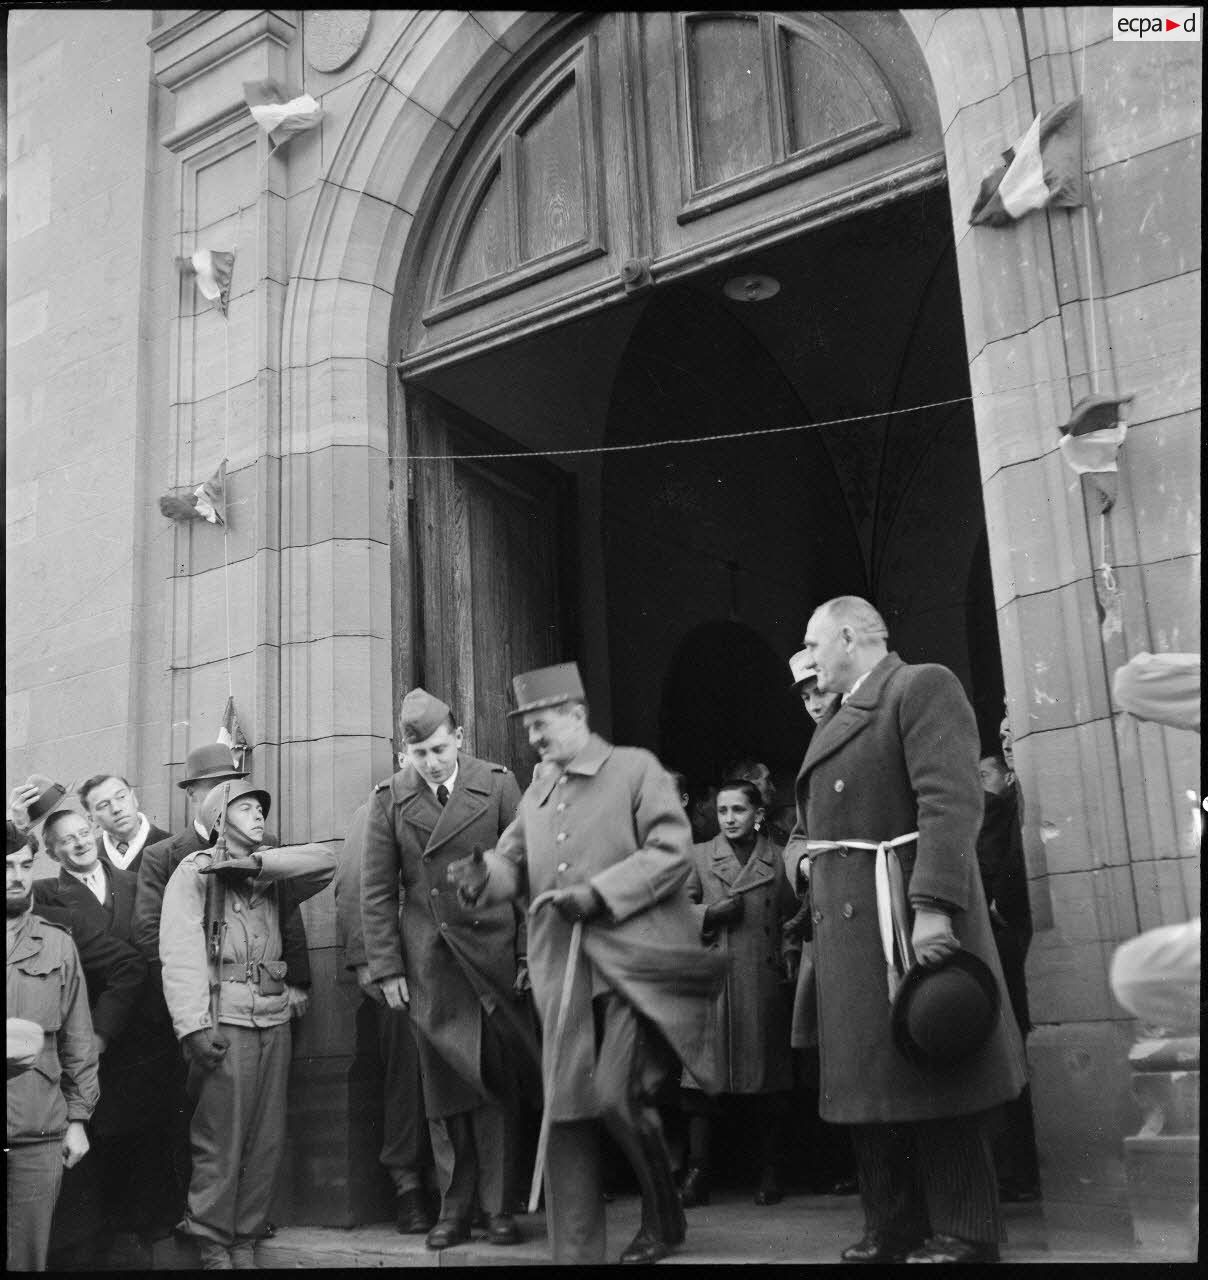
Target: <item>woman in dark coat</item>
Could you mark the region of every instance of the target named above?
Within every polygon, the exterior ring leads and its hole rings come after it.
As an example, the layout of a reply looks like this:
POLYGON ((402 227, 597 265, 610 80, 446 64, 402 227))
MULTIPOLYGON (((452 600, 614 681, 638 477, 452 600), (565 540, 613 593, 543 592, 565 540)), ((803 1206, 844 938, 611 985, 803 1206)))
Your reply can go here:
POLYGON ((747 1107, 752 1127, 760 1133, 762 1173, 755 1203, 772 1204, 781 1200, 778 1139, 785 1130, 783 1117, 792 1079, 786 961, 781 926, 794 915, 797 904, 784 872, 780 849, 757 830, 766 816, 760 789, 749 779, 732 779, 722 783, 715 798, 720 832, 713 840, 693 847, 693 870, 686 885, 701 922, 702 940, 728 958, 727 978, 717 1002, 717 1037, 712 1048, 715 1070, 723 1096, 716 1101, 706 1100, 689 1073, 684 1073, 682 1102, 689 1115, 688 1166, 681 1197, 686 1207, 707 1203, 711 1119, 722 1108, 747 1107))

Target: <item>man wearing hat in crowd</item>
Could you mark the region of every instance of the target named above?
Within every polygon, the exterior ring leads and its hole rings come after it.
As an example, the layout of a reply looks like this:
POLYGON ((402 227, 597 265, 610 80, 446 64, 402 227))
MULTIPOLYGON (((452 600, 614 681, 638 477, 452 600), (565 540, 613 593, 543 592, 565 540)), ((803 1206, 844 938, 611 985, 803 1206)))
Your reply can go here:
POLYGON ((518 1103, 513 1083, 529 1055, 535 1066, 536 1040, 513 1007, 513 991, 522 961, 516 916, 510 904, 474 909, 463 906, 445 874, 451 862, 494 844, 513 818, 521 795, 515 777, 504 767, 462 753, 463 733, 446 704, 419 687, 405 695, 399 716, 406 763, 388 782, 379 783, 371 797, 364 840, 361 909, 369 976, 377 982, 390 1009, 408 1008, 417 1034, 425 1104, 442 1199, 439 1219, 426 1238, 429 1249, 441 1249, 468 1240, 475 1196, 488 1217, 488 1241, 501 1246, 519 1242, 519 1230, 508 1211, 518 1103))
POLYGON ((686 891, 693 835, 671 777, 651 752, 611 745, 590 730, 584 689, 575 663, 520 674, 514 681, 518 714, 541 760, 512 824, 492 851, 460 860, 449 872, 465 901, 478 905, 530 898, 529 953, 533 990, 542 1023, 548 1145, 545 1155, 545 1194, 554 1263, 602 1263, 607 1249, 600 1179, 600 1124, 614 1137, 635 1170, 643 1198, 640 1230, 621 1256, 622 1263, 654 1263, 685 1239, 685 1226, 654 1097, 678 1055, 705 1091, 718 1089, 709 1049, 717 1030, 713 1013, 723 963, 706 950, 686 891), (581 939, 581 956, 571 953, 572 938, 581 939))
POLYGON ((799 695, 805 709, 815 723, 820 723, 836 699, 832 696, 821 692, 818 687, 818 672, 811 662, 807 650, 801 650, 791 656, 789 665, 793 678, 792 690, 799 695))
MULTIPOLYGON (((105 1019, 97 1032, 101 1099, 91 1119, 92 1151, 66 1179, 51 1241, 57 1265, 70 1265, 71 1257, 59 1252, 75 1241, 85 1263, 93 1265, 112 1243, 115 1232, 150 1238, 158 1227, 169 1231, 176 1206, 170 1202, 172 1163, 166 1132, 170 1123, 171 1081, 178 1055, 170 1028, 158 1019, 144 964, 137 992, 123 993, 122 1020, 105 1019)), ((34 882, 35 905, 66 911, 73 922, 87 922, 131 946, 131 921, 136 885, 136 876, 105 863, 100 857, 95 826, 74 796, 64 796, 44 820, 41 836, 46 852, 60 867, 58 876, 34 882)), ((107 974, 100 991, 90 986, 90 1001, 95 1008, 110 986, 107 974)))
POLYGON ((859 597, 838 597, 814 611, 804 638, 804 651, 817 671, 819 692, 843 701, 814 734, 797 780, 797 822, 784 855, 789 876, 811 893, 822 1118, 851 1126, 867 1234, 841 1254, 845 1262, 965 1262, 997 1260, 1004 1235, 987 1120, 989 1111, 1019 1094, 1025 1080, 1023 1057, 994 945, 975 854, 982 812, 978 735, 972 710, 954 673, 937 664, 908 665, 887 649, 888 631, 876 609, 859 597), (962 1010, 954 1034, 949 1021, 957 1000, 962 1010))
POLYGON ((90 1148, 86 1126, 98 1100, 97 1054, 80 960, 68 929, 51 923, 33 911, 33 851, 24 833, 10 821, 6 826, 6 975, 7 1091, 6 1170, 7 1186, 6 1269, 36 1271, 46 1269, 51 1222, 64 1168, 75 1166, 90 1148))
POLYGON ((281 951, 281 921, 290 907, 320 892, 333 878, 336 858, 320 844, 268 848, 263 845, 265 820, 271 805, 269 793, 241 781, 215 786, 202 805, 201 821, 212 841, 224 830, 228 857, 202 850, 186 856, 169 880, 164 896, 159 945, 164 993, 174 1029, 190 1065, 190 1090, 197 1098, 190 1126, 193 1161, 183 1233, 197 1239, 204 1270, 254 1267, 254 1242, 263 1235, 278 1167, 284 1151, 286 1095, 291 1048, 290 1006, 281 951), (218 1027, 211 1018, 209 985, 211 960, 206 929, 206 880, 215 874, 223 880, 218 1027))
POLYGON ((77 794, 85 810, 98 826, 98 852, 103 861, 115 868, 137 874, 144 849, 167 838, 170 833, 156 826, 139 810, 137 795, 126 780, 120 776, 102 773, 89 778, 80 787, 77 794))

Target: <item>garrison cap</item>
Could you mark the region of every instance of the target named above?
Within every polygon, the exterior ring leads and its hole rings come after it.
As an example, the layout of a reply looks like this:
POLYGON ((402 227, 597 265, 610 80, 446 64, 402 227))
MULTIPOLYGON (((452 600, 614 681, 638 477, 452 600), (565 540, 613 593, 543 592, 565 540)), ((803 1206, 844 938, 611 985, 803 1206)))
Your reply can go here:
POLYGON ((798 689, 808 681, 817 679, 818 673, 816 667, 810 663, 807 652, 803 649, 792 655, 789 661, 790 669, 794 679, 793 689, 798 689))
POLYGON ((402 738, 408 743, 422 742, 433 735, 452 714, 449 706, 420 687, 408 691, 403 700, 400 715, 402 738))
POLYGON ((568 701, 587 701, 578 665, 572 662, 538 669, 514 677, 513 683, 517 707, 507 715, 512 716, 547 707, 556 706, 568 701))

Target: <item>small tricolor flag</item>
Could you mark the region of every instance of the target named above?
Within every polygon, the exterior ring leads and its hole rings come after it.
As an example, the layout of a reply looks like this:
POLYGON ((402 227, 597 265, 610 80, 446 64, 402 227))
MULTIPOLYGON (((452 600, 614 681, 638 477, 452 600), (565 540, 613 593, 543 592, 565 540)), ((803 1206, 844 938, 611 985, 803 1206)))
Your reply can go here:
POLYGON ((268 135, 274 150, 292 137, 316 126, 323 117, 323 110, 311 95, 305 93, 287 101, 281 88, 272 79, 244 82, 243 86, 245 99, 256 122, 268 135))
POLYGON ((1128 426, 1119 420, 1121 407, 1131 401, 1132 395, 1114 396, 1093 394, 1085 397, 1074 406, 1070 421, 1062 426, 1059 447, 1066 462, 1075 473, 1091 475, 1101 495, 1102 510, 1106 511, 1114 504, 1116 493, 1117 454, 1125 439, 1128 426))
POLYGON ((971 225, 1007 226, 1032 211, 1050 207, 1073 207, 1085 204, 1081 98, 1057 105, 1038 115, 1022 138, 1003 154, 1004 163, 983 180, 969 219, 971 225))
POLYGON ((228 697, 216 741, 231 749, 237 769, 243 770, 244 765, 244 757, 249 745, 238 722, 233 695, 228 697))
POLYGON ((171 519, 184 520, 204 519, 212 524, 225 525, 225 473, 226 463, 225 458, 214 474, 201 485, 197 486, 189 496, 164 495, 159 500, 160 512, 171 519))
POLYGON ((223 316, 227 315, 235 254, 230 252, 201 249, 188 256, 176 258, 177 267, 184 273, 194 275, 198 289, 206 299, 216 306, 223 316))

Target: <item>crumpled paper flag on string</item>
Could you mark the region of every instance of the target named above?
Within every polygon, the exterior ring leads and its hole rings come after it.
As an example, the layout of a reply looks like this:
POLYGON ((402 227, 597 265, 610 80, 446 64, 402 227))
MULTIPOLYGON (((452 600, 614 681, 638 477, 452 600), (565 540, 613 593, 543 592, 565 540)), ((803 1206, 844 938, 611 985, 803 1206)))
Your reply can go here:
POLYGON ((1089 475, 1100 496, 1100 512, 1106 512, 1113 506, 1117 495, 1118 450, 1125 441, 1127 425, 1119 419, 1121 406, 1130 402, 1133 395, 1112 396, 1093 394, 1085 397, 1075 406, 1070 421, 1061 427, 1060 450, 1065 461, 1076 473, 1089 475))
POLYGON ((191 495, 184 497, 170 494, 161 496, 158 502, 162 515, 174 520, 192 520, 203 519, 212 524, 225 525, 225 473, 226 463, 225 458, 214 474, 201 485, 197 486, 191 495))
POLYGON ((250 744, 243 732, 237 716, 234 697, 230 695, 227 700, 216 740, 231 749, 237 768, 242 769, 245 754, 250 744))
POLYGON ((189 256, 176 258, 176 265, 183 273, 194 275, 198 290, 226 317, 228 313, 230 290, 235 254, 230 252, 199 249, 189 256))
POLYGON ((278 148, 291 137, 315 127, 323 118, 323 110, 311 95, 306 94, 287 100, 280 86, 271 79, 243 82, 245 99, 256 122, 268 135, 274 149, 278 148))

